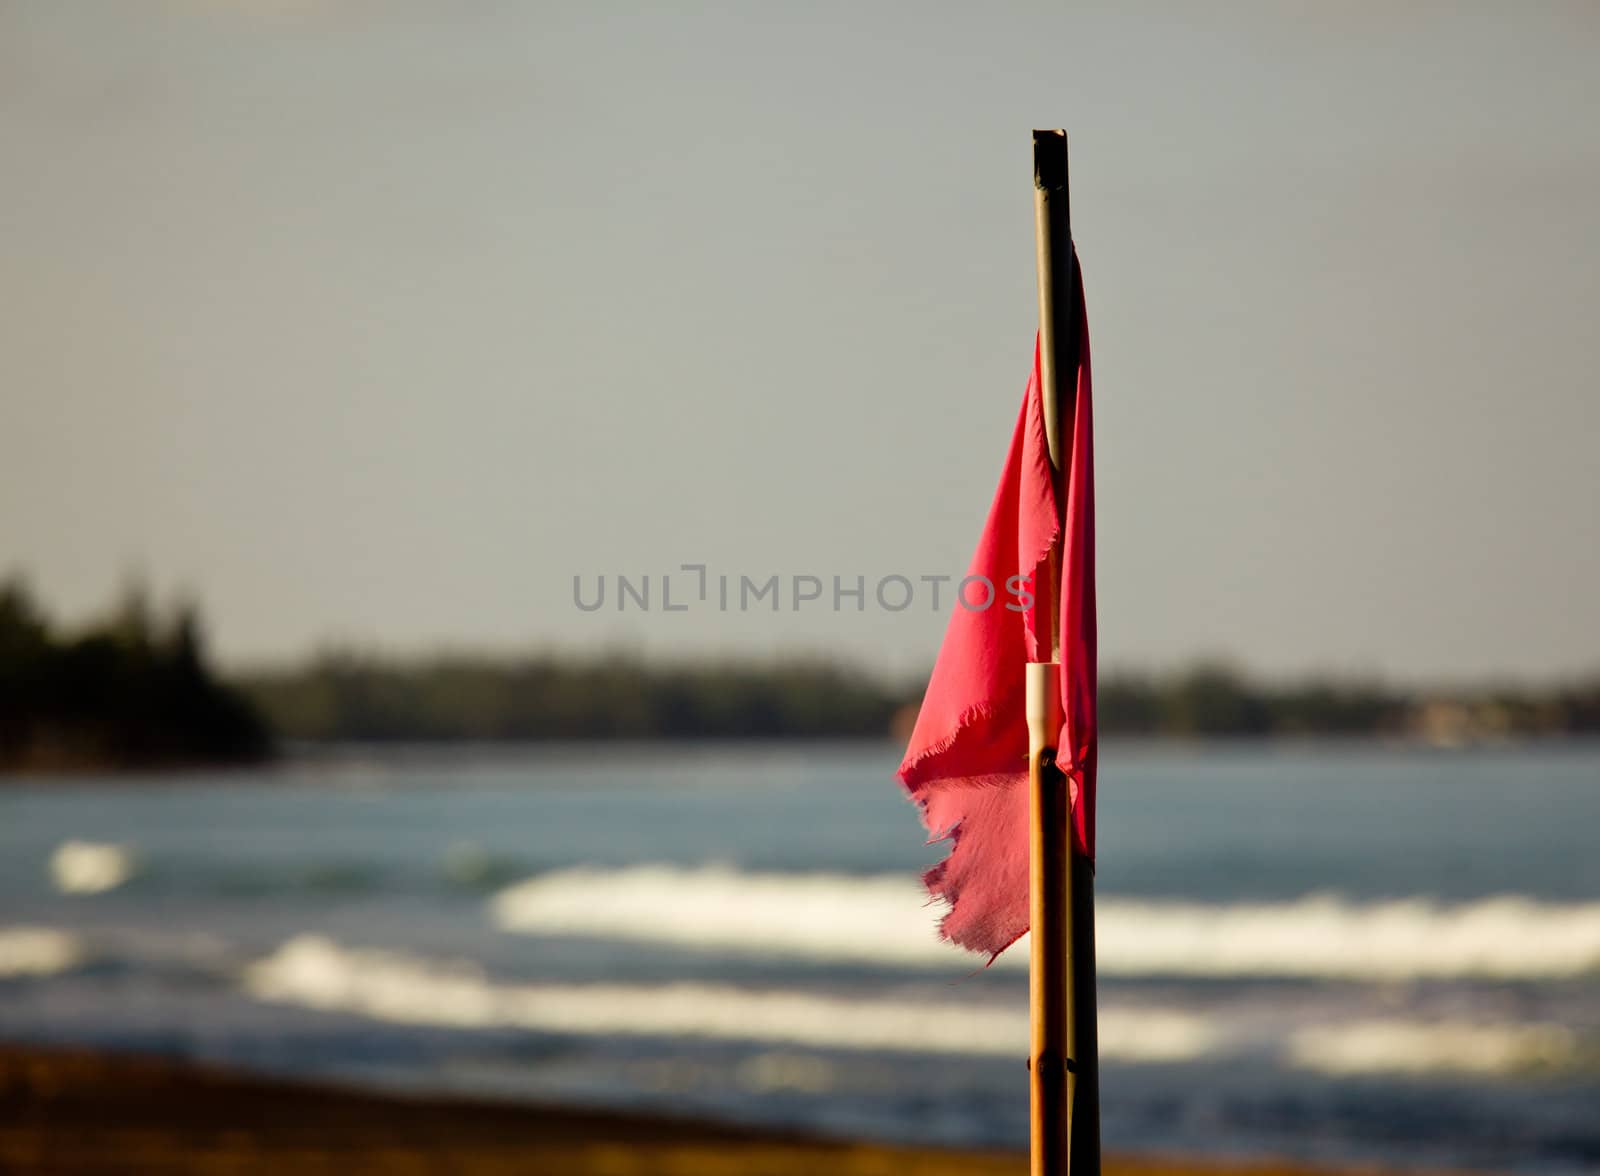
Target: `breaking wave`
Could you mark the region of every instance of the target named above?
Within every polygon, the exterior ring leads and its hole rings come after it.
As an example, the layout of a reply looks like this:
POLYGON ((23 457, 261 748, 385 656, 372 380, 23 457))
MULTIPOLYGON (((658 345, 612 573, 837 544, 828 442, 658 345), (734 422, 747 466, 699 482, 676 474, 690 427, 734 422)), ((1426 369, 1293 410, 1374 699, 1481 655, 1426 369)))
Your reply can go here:
POLYGON ((528 874, 533 865, 526 858, 497 853, 471 840, 452 841, 436 858, 399 861, 379 855, 298 856, 287 860, 245 859, 202 851, 185 853, 151 853, 135 846, 73 838, 61 842, 50 854, 46 869, 51 884, 58 893, 82 896, 133 891, 142 896, 267 897, 312 894, 490 894, 528 874))
POLYGON ((49 870, 56 889, 65 894, 99 894, 118 888, 134 876, 138 867, 134 855, 127 847, 114 844, 69 840, 59 845, 50 858, 49 870))
MULTIPOLYGON (((969 1001, 846 997, 783 989, 758 990, 718 984, 512 984, 491 982, 476 965, 425 960, 405 953, 347 948, 323 937, 298 936, 244 971, 244 986, 257 999, 354 1014, 397 1023, 456 1028, 516 1028, 573 1035, 686 1037, 763 1042, 847 1050, 889 1050, 1004 1057, 1024 1057, 1029 1043, 1026 1007, 976 1005, 969 1001)), ((1102 1055, 1114 1061, 1188 1061, 1209 1052, 1217 1037, 1203 1018, 1180 1010, 1153 1008, 1102 1009, 1098 1029, 1102 1055)))
POLYGON ((0 927, 0 978, 39 977, 57 974, 75 969, 88 957, 81 940, 71 933, 51 928, 28 926, 0 927))
MULTIPOLYGON (((347 947, 321 936, 302 934, 244 970, 244 988, 257 999, 409 1025, 461 1029, 517 1029, 582 1037, 645 1036, 759 1043, 780 1047, 1020 1058, 1028 1049, 1028 1015, 1023 999, 986 1003, 902 995, 860 997, 787 988, 754 988, 712 983, 622 984, 515 983, 494 981, 473 963, 433 960, 402 952, 347 947)), ((1269 1055, 1288 1067, 1336 1076, 1448 1073, 1482 1077, 1593 1069, 1600 1063, 1594 1044, 1558 1023, 1356 1017, 1300 1027, 1266 1044, 1269 1055)), ((1113 1063, 1187 1063, 1206 1057, 1261 1055, 1260 1027, 1231 1013, 1113 1002, 1100 1008, 1098 1029, 1101 1057, 1113 1063)))
POLYGON ((1288 1040, 1288 1059, 1298 1067, 1335 1075, 1382 1073, 1419 1075, 1442 1072, 1487 1075, 1566 1069, 1580 1062, 1580 1044, 1576 1034, 1563 1025, 1544 1023, 1491 1023, 1457 1020, 1427 1022, 1377 1017, 1295 1030, 1288 1040))
MULTIPOLYGON (((1110 976, 1261 977, 1390 980, 1465 978, 1553 980, 1600 971, 1600 903, 1547 903, 1511 895, 1449 905, 1422 898, 1357 903, 1327 894, 1289 901, 1225 904, 1102 898, 1097 905, 1097 950, 1100 972, 1110 976)), ((492 917, 503 930, 535 934, 595 937, 741 954, 912 968, 970 966, 973 958, 937 940, 934 929, 938 914, 914 880, 902 875, 760 874, 719 867, 644 866, 618 870, 574 869, 542 874, 500 891, 490 900, 492 917)), ((1025 969, 1027 952, 1013 947, 995 966, 1025 969)))

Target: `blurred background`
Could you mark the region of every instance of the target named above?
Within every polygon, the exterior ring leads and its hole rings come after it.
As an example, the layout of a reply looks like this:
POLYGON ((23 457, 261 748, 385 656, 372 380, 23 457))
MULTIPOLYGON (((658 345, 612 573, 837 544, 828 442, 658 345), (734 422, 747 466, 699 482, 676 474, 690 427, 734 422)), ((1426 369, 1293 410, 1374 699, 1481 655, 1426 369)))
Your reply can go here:
POLYGON ((683 1114, 852 1139, 1015 1150, 1026 1143, 1026 948, 988 966, 937 942, 916 874, 936 859, 893 775, 1013 425, 1035 326, 1030 128, 1066 125, 1096 373, 1103 725, 1099 868, 1104 1137, 1114 1151, 1559 1173, 1600 1167, 1600 544, 1595 543, 1600 214, 1599 25, 1591 4, 1020 5, 436 4, 399 0, 0 1, 0 899, 0 1050, 75 1046, 388 1091, 683 1114))

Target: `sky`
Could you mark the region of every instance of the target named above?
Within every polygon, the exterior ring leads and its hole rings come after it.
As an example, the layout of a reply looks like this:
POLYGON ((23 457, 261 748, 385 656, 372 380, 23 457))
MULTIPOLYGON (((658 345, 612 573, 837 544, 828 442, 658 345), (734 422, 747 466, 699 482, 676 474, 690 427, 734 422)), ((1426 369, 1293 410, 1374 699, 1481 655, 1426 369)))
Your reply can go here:
POLYGON ((1071 135, 1073 225, 1085 272, 1096 378, 1101 663, 1158 669, 1217 654, 1267 674, 1372 673, 1406 681, 1568 675, 1600 668, 1600 118, 1600 16, 1591 4, 1088 4, 421 3, 414 0, 0 1, 0 571, 21 571, 64 620, 86 619, 131 576, 199 599, 225 665, 287 660, 329 643, 401 650, 637 649, 650 654, 830 652, 899 673, 931 662, 946 620, 920 576, 961 575, 992 494, 1030 362, 1035 321, 1030 129, 1064 125, 1071 135), (784 577, 781 611, 714 608, 716 576, 784 577), (615 609, 616 575, 653 579, 652 610, 615 609), (913 607, 889 612, 873 596, 886 575, 913 581, 913 607), (612 580, 606 608, 576 608, 573 578, 612 580), (823 599, 792 607, 792 576, 818 576, 823 599), (706 564, 712 587, 703 605, 686 563, 706 564), (831 593, 861 575, 867 607, 831 593))

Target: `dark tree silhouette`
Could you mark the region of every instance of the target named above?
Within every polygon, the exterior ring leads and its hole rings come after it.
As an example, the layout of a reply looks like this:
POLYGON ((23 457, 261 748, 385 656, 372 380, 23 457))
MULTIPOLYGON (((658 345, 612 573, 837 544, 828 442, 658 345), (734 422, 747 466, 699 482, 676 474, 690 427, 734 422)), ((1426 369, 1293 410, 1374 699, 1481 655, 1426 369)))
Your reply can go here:
POLYGON ((255 762, 267 757, 272 746, 264 723, 242 694, 218 681, 207 667, 200 619, 193 605, 180 605, 169 619, 160 619, 140 585, 130 586, 105 621, 74 634, 56 635, 20 577, 0 583, 0 770, 89 770, 255 762))

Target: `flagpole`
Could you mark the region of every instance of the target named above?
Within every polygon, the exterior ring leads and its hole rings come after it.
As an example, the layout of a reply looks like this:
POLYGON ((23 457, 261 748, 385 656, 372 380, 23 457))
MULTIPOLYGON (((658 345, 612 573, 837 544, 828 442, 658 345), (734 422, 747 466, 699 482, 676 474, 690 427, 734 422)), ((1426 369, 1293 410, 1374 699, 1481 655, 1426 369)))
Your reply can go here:
MULTIPOLYGON (((1059 682, 1060 638, 1059 628, 1061 541, 1050 552, 1046 582, 1038 587, 1036 616, 1041 649, 1049 649, 1051 659, 1027 666, 1026 703, 1029 738, 1030 841, 1030 1176, 1099 1176, 1100 1162, 1092 862, 1073 846, 1067 781, 1056 765, 1056 746, 1062 722, 1059 682)), ((1036 243, 1040 320, 1039 367, 1046 436, 1059 507, 1064 513, 1076 393, 1079 339, 1071 238, 1067 140, 1064 130, 1034 131, 1036 243)))

